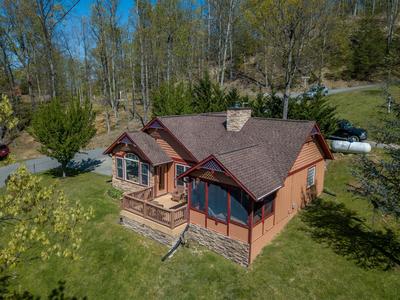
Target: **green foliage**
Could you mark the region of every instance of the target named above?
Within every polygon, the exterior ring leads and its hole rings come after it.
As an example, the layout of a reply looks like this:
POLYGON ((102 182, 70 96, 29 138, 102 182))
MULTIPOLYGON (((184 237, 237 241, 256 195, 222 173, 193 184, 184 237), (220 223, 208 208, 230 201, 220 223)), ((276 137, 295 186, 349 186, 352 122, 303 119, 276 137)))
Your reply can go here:
POLYGON ((207 73, 206 73, 204 77, 198 80, 192 89, 187 85, 183 83, 171 84, 163 84, 153 95, 153 113, 155 116, 170 115, 177 115, 193 113, 219 112, 224 111, 229 107, 236 103, 248 103, 250 99, 246 96, 241 96, 237 89, 232 89, 227 92, 216 83, 212 81, 207 73))
POLYGON ((42 144, 40 151, 44 154, 57 160, 61 165, 65 177, 65 170, 67 165, 81 148, 87 145, 96 132, 94 125, 95 115, 92 110, 91 104, 87 101, 81 105, 78 100, 73 99, 65 109, 58 100, 54 100, 49 103, 42 106, 34 116, 32 122, 32 133, 35 139, 42 144))
POLYGON ((171 84, 165 83, 157 90, 153 94, 153 113, 155 116, 174 115, 178 115, 190 113, 192 112, 191 103, 191 93, 189 87, 181 82, 176 84, 171 84))
POLYGON ((58 191, 52 186, 42 184, 40 177, 32 175, 25 167, 20 167, 8 180, 5 194, 0 197, 0 227, 1 237, 7 237, 1 239, 0 250, 0 271, 6 271, 14 267, 21 262, 36 258, 47 259, 52 255, 75 259, 79 258, 78 251, 81 245, 82 225, 91 218, 92 211, 84 209, 78 201, 73 204, 68 201, 63 193, 58 191))
POLYGON ((353 51, 350 69, 353 78, 364 80, 370 79, 372 75, 376 73, 383 65, 385 57, 385 36, 382 30, 379 20, 369 17, 365 17, 359 21, 357 29, 352 37, 352 45, 353 51))
POLYGON ((192 103, 194 112, 198 113, 209 112, 213 112, 224 111, 227 106, 224 90, 216 83, 211 80, 209 74, 205 73, 204 77, 195 84, 193 88, 193 98, 192 103))
POLYGON ((0 140, 1 142, 6 132, 16 127, 18 123, 18 119, 14 116, 14 112, 11 104, 7 96, 3 95, 2 95, 0 103, 0 140))
MULTIPOLYGON (((328 103, 328 100, 320 95, 312 99, 290 99, 289 104, 289 119, 302 120, 307 120, 316 121, 322 132, 326 137, 333 133, 336 130, 337 126, 336 107, 332 106, 328 103)), ((250 104, 252 108, 253 115, 257 117, 276 118, 281 118, 283 111, 282 99, 276 96, 266 96, 259 94, 250 104)))
MULTIPOLYGON (((387 146, 384 151, 385 155, 383 159, 373 159, 366 156, 363 156, 356 160, 355 166, 353 173, 356 177, 358 182, 353 188, 353 192, 367 200, 372 205, 374 212, 380 212, 383 216, 390 215, 399 220, 400 218, 400 148, 393 146, 387 146)), ((389 144, 400 144, 400 107, 397 103, 394 108, 394 114, 389 116, 384 120, 384 124, 380 129, 380 133, 378 137, 379 142, 389 144)))

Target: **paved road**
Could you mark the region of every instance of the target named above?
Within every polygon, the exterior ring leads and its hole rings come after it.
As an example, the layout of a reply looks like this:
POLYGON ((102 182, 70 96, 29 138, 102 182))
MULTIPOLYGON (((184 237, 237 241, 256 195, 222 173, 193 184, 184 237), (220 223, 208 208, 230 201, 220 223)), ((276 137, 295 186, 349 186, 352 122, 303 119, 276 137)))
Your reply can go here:
MULTIPOLYGON (((371 89, 378 88, 382 85, 378 84, 372 84, 368 85, 359 86, 343 88, 331 89, 329 90, 328 95, 333 95, 337 94, 350 92, 362 90, 366 90, 371 89)), ((301 95, 303 93, 296 92, 292 92, 291 95, 291 97, 297 97, 301 95)), ((275 94, 279 97, 283 97, 283 93, 279 92, 275 94)))
MULTIPOLYGON (((92 171, 96 173, 104 175, 111 176, 111 158, 107 156, 102 154, 105 149, 99 148, 76 154, 73 161, 70 163, 69 167, 75 168, 81 170, 88 171, 92 171)), ((55 160, 45 156, 42 157, 25 161, 24 163, 27 167, 32 173, 37 173, 47 171, 59 167, 59 163, 55 160)), ((0 187, 4 186, 6 181, 7 177, 19 167, 20 163, 16 163, 0 168, 0 187)))

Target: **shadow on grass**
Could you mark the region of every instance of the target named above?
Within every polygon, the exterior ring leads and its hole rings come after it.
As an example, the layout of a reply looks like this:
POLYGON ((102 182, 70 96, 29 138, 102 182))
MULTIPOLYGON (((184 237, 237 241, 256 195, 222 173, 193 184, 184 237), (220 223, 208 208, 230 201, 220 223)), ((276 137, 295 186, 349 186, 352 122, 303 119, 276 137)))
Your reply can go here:
MULTIPOLYGON (((10 290, 10 276, 4 276, 0 278, 0 299, 8 299, 33 300, 37 300, 41 299, 41 296, 34 295, 28 291, 19 292, 10 290)), ((68 296, 66 289, 66 282, 61 280, 58 282, 58 286, 51 291, 48 296, 44 297, 44 299, 57 300, 63 299, 64 300, 79 300, 77 299, 87 300, 87 296, 83 297, 68 296)))
POLYGON ((307 226, 307 230, 311 233, 312 238, 319 242, 327 243, 336 253, 354 261, 361 267, 366 268, 377 268, 387 270, 400 265, 400 243, 392 230, 387 229, 384 231, 374 230, 366 226, 365 221, 358 217, 357 213, 346 208, 345 205, 319 199, 316 199, 313 203, 306 208, 301 215, 301 218, 307 226))
MULTIPOLYGON (((83 160, 78 162, 74 161, 71 161, 67 166, 66 175, 69 177, 77 176, 83 173, 91 172, 92 171, 102 163, 102 161, 101 160, 88 158, 88 159, 83 160)), ((61 167, 59 167, 48 171, 47 174, 49 174, 53 176, 54 177, 62 177, 63 175, 61 167)))

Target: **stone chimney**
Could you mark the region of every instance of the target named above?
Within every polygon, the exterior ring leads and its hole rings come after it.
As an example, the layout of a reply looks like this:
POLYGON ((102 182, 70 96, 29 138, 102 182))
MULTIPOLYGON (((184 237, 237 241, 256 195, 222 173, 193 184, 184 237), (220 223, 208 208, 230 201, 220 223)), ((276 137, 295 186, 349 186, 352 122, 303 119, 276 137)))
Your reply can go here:
POLYGON ((227 131, 230 131, 239 132, 245 124, 251 117, 251 109, 249 108, 237 107, 228 108, 227 113, 226 127, 227 131))

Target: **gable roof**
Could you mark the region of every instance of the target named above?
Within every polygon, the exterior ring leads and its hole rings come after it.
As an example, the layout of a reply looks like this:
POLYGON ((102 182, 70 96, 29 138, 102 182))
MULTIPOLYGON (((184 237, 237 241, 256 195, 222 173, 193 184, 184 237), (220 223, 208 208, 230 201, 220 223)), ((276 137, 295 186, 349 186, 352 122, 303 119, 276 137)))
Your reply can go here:
MULTIPOLYGON (((204 115, 160 118, 166 126, 171 125, 170 129, 184 143, 187 148, 201 160, 213 156, 225 167, 234 178, 241 182, 246 189, 250 191, 255 199, 259 199, 279 189, 283 184, 300 152, 303 145, 310 136, 315 134, 320 136, 317 140, 325 154, 325 158, 331 159, 333 158, 314 121, 300 121, 258 118, 250 118, 239 132, 226 131, 225 124, 225 115, 219 114, 217 115, 204 115), (206 129, 201 131, 203 124, 206 129), (199 135, 195 131, 199 131, 199 135)), ((186 174, 182 174, 181 178, 188 174, 190 170, 186 174)))
POLYGON ((122 143, 127 144, 131 144, 137 147, 149 161, 153 165, 155 166, 167 163, 172 162, 172 160, 163 150, 152 137, 145 133, 141 131, 137 132, 129 132, 131 133, 126 132, 121 135, 103 154, 110 154, 117 145, 122 143))
POLYGON ((326 158, 334 159, 315 122, 311 121, 302 121, 260 118, 250 118, 239 132, 226 131, 226 113, 206 113, 204 114, 157 117, 152 120, 139 132, 126 134, 149 158, 154 165, 165 163, 172 161, 151 136, 145 132, 150 128, 158 130, 166 130, 200 163, 180 176, 185 177, 203 162, 213 158, 224 168, 224 172, 240 184, 254 199, 258 200, 282 187, 304 144, 310 136, 315 136, 326 158))

